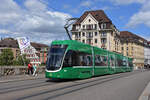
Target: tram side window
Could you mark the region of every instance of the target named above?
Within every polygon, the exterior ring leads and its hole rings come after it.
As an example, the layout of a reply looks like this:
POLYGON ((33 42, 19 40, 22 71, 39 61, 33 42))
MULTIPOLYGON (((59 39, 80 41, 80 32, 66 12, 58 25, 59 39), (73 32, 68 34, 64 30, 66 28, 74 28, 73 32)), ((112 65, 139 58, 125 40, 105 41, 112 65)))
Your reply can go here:
POLYGON ((127 59, 124 59, 123 62, 123 66, 126 67, 128 66, 128 62, 127 59))
POLYGON ((123 66, 123 60, 121 59, 117 59, 117 62, 119 67, 123 66))
POLYGON ((92 66, 92 55, 91 55, 87 53, 80 52, 74 51, 68 51, 64 59, 63 66, 64 67, 80 66, 92 66))
POLYGON ((92 66, 93 65, 92 60, 92 55, 87 55, 86 57, 87 61, 86 65, 87 63, 87 66, 92 66))
POLYGON ((101 56, 103 64, 105 65, 103 66, 108 66, 108 57, 106 56, 101 56))
POLYGON ((108 60, 106 56, 104 56, 96 55, 95 58, 95 66, 107 66, 108 64, 108 60))
POLYGON ((133 67, 133 65, 132 61, 129 61, 129 67, 133 67))
POLYGON ((110 61, 109 59, 110 63, 110 66, 115 66, 115 58, 112 56, 114 55, 110 56, 110 61))
POLYGON ((92 66, 92 56, 86 53, 83 53, 81 52, 76 55, 77 57, 76 61, 77 59, 77 63, 78 65, 76 66, 92 66))

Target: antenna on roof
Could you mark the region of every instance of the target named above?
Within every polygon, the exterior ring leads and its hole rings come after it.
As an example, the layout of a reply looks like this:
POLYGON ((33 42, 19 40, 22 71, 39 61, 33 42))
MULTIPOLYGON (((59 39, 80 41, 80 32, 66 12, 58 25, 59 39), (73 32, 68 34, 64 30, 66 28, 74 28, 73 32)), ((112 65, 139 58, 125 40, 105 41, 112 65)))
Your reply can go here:
POLYGON ((68 18, 66 24, 65 23, 64 27, 68 36, 71 41, 72 39, 69 32, 68 28, 78 20, 78 18, 68 18))

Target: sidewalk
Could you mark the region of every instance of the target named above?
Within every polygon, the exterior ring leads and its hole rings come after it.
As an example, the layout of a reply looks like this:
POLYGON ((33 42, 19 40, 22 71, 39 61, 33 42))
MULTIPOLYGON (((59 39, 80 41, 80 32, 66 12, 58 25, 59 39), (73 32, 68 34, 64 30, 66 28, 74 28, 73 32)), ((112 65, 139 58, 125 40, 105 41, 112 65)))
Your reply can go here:
POLYGON ((143 92, 140 97, 139 100, 150 100, 150 81, 149 84, 148 84, 143 92))
POLYGON ((19 75, 5 76, 1 76, 0 79, 0 83, 12 82, 15 81, 13 82, 17 81, 30 80, 38 79, 45 78, 45 74, 39 74, 36 76, 29 75, 25 74, 27 75, 19 75))

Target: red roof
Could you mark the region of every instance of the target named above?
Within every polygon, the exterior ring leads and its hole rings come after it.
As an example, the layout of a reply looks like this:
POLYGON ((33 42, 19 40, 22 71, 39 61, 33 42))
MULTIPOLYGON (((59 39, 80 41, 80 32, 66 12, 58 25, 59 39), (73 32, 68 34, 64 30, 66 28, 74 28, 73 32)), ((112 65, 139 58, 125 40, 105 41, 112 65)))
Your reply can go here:
POLYGON ((139 36, 128 31, 121 31, 120 33, 120 37, 123 38, 129 38, 136 39, 140 39, 144 41, 148 41, 147 40, 139 36))
POLYGON ((96 10, 94 11, 85 11, 84 13, 75 24, 79 24, 85 19, 88 14, 90 14, 99 22, 108 22, 112 23, 112 22, 107 16, 104 12, 103 10, 96 10))

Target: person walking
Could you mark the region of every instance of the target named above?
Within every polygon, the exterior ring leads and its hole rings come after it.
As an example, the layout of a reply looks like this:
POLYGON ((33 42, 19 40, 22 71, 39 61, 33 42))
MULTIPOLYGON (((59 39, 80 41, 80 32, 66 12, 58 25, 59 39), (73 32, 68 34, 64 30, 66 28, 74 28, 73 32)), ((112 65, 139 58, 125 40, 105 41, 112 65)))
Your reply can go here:
POLYGON ((37 76, 37 67, 35 63, 33 66, 33 70, 34 72, 33 71, 33 76, 37 76))
POLYGON ((31 65, 31 63, 29 63, 28 66, 28 75, 30 75, 31 65))
POLYGON ((33 74, 33 68, 31 63, 29 63, 28 66, 28 75, 33 74))

